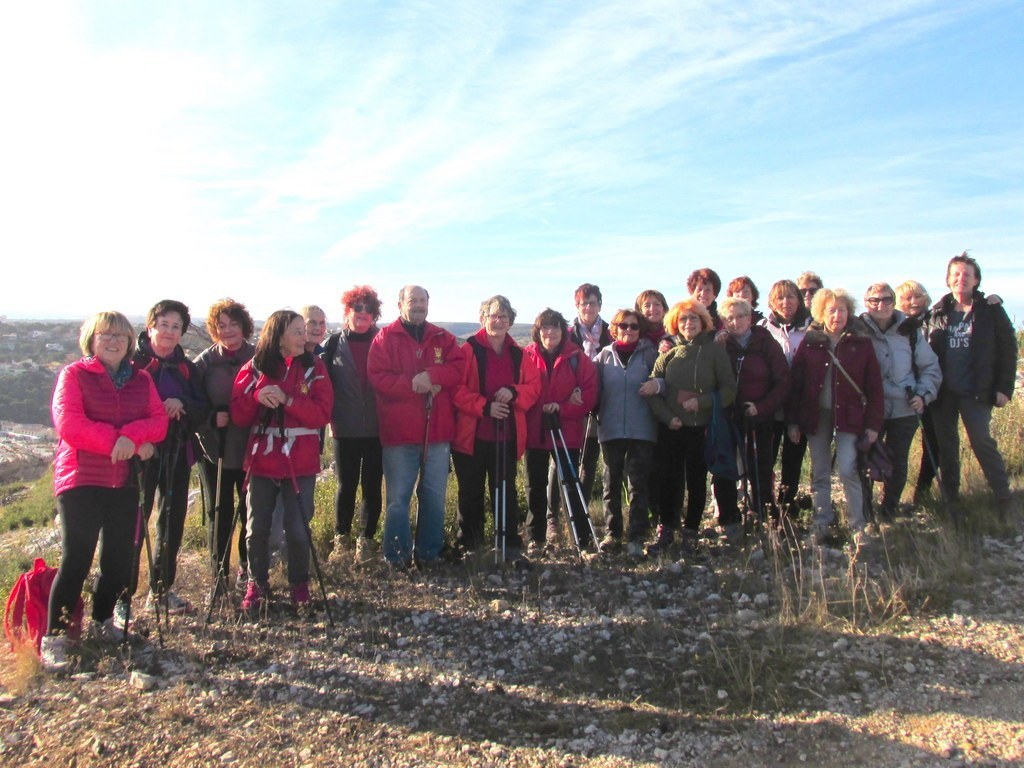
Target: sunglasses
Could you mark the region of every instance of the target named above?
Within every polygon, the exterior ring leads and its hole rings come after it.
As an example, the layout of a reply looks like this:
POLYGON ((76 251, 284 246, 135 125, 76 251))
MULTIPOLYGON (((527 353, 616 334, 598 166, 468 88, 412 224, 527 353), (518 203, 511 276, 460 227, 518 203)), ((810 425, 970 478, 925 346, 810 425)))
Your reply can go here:
POLYGON ((370 305, 366 304, 355 304, 349 307, 349 311, 356 313, 364 313, 373 314, 375 309, 375 308, 370 305))
POLYGON ((638 331, 640 327, 638 323, 634 322, 624 322, 622 323, 618 323, 617 326, 620 330, 631 331, 638 331))

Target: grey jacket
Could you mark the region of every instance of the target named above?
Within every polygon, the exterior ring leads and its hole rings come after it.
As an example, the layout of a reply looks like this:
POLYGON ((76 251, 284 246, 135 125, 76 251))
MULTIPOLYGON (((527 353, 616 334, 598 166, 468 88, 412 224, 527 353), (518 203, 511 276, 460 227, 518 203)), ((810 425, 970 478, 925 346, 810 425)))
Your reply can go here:
POLYGON ((908 389, 915 395, 920 395, 926 404, 934 401, 938 393, 942 378, 938 357, 928 343, 918 323, 908 320, 904 313, 895 310, 892 324, 883 332, 868 313, 862 313, 861 318, 872 341, 882 376, 884 393, 884 419, 891 419, 916 415, 908 402, 908 389), (912 358, 910 333, 916 336, 912 358))
POLYGON ((597 367, 600 385, 598 438, 601 443, 616 439, 633 439, 655 442, 657 437, 657 426, 646 399, 638 393, 639 388, 647 381, 658 355, 656 350, 648 339, 641 339, 625 366, 611 343, 599 352, 594 362, 597 367))

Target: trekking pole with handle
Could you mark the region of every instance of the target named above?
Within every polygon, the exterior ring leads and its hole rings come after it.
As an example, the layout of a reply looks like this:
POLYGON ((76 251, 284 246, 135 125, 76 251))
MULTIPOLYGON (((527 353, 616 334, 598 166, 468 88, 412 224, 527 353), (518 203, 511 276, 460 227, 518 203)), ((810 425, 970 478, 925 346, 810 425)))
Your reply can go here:
POLYGON ((284 406, 278 406, 277 415, 282 452, 286 457, 293 491, 296 497, 299 514, 302 522, 315 571, 320 589, 329 626, 333 629, 334 625, 318 556, 314 545, 310 523, 311 516, 307 519, 304 499, 301 493, 290 454, 291 447, 287 441, 286 431, 284 425, 284 406))
MULTIPOLYGON (((260 440, 266 433, 272 413, 269 409, 264 409, 249 450, 250 458, 242 483, 240 494, 245 494, 248 488, 251 479, 255 458, 260 440)), ((237 507, 233 510, 231 525, 228 534, 227 541, 218 566, 219 571, 223 576, 226 585, 226 564, 230 551, 231 542, 235 526, 241 513, 237 507)), ((207 626, 211 620, 215 601, 211 598, 205 622, 207 626)))
MULTIPOLYGON (((148 564, 151 571, 153 567, 152 550, 144 514, 145 498, 145 488, 143 464, 137 455, 131 459, 130 470, 134 478, 139 491, 139 501, 136 519, 136 527, 133 543, 132 566, 131 575, 137 575, 140 563, 143 536, 145 542, 148 564)), ((126 606, 122 643, 127 645, 131 614, 132 596, 131 591, 132 585, 128 584, 123 596, 126 606)), ((159 609, 157 606, 157 627, 160 645, 163 648, 164 641, 160 619, 159 609)))
POLYGON ((579 515, 583 516, 589 530, 591 541, 600 550, 596 531, 585 498, 581 481, 575 470, 575 466, 568 448, 560 422, 560 415, 556 412, 547 414, 550 435, 555 455, 556 469, 573 538, 581 557, 586 546, 579 534, 581 523, 579 515), (573 505, 570 487, 575 490, 575 497, 578 503, 573 505))
POLYGON ((495 471, 495 483, 496 489, 494 509, 495 545, 495 563, 498 564, 500 555, 500 562, 504 562, 506 557, 506 542, 505 529, 507 522, 507 490, 506 486, 507 462, 506 444, 507 434, 507 427, 506 420, 502 418, 492 417, 496 434, 495 471))
MULTIPOLYGON (((935 475, 939 488, 940 499, 944 506, 948 508, 946 495, 946 491, 940 471, 940 466, 934 454, 934 449, 927 437, 923 417, 923 413, 915 411, 922 436, 922 440, 927 458, 935 475)), ((905 389, 906 398, 908 402, 917 396, 912 387, 908 386, 905 389)))

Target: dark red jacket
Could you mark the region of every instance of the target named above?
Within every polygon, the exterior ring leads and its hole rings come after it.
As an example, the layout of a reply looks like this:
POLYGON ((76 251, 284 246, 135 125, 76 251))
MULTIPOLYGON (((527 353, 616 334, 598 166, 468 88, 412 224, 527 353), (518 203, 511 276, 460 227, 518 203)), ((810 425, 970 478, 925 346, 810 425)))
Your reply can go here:
POLYGON ((59 374, 51 404, 51 414, 59 439, 54 462, 54 489, 56 495, 74 487, 87 486, 118 488, 125 486, 129 475, 129 461, 111 462, 111 453, 118 438, 125 435, 137 448, 144 443, 159 443, 167 434, 168 420, 160 398, 150 376, 145 371, 135 371, 121 389, 117 389, 102 362, 94 357, 87 357, 66 366, 59 374))
POLYGON ((550 434, 543 424, 542 406, 549 403, 558 403, 562 432, 567 448, 577 449, 583 446, 586 416, 598 405, 599 385, 596 367, 583 351, 570 341, 566 341, 556 358, 549 374, 542 347, 535 342, 526 346, 524 364, 532 364, 539 372, 541 387, 539 397, 527 413, 527 448, 553 450, 550 434), (581 391, 582 405, 575 405, 568 401, 577 386, 581 391))
POLYGON ((433 384, 441 385, 441 389, 433 399, 431 411, 429 442, 452 442, 455 434, 453 396, 455 387, 461 382, 464 371, 464 353, 452 333, 430 323, 424 324, 422 341, 416 342, 399 319, 381 330, 374 338, 368 356, 368 378, 376 391, 380 438, 383 447, 407 444, 422 444, 426 425, 426 395, 414 393, 411 378, 423 371, 427 371, 433 384))
MULTIPOLYGON (((479 364, 473 348, 473 344, 487 345, 486 332, 481 330, 461 348, 465 355, 464 373, 462 381, 454 393, 454 401, 457 408, 455 434, 452 449, 464 454, 473 455, 478 423, 490 405, 490 400, 481 393, 482 387, 479 364)), ((503 353, 519 357, 518 375, 514 386, 515 398, 512 403, 517 445, 516 457, 520 458, 525 450, 527 436, 526 413, 533 406, 540 391, 540 382, 536 369, 526 360, 523 352, 510 336, 506 336, 503 353)))
POLYGON ((804 434, 815 434, 819 427, 819 398, 828 370, 832 372, 832 406, 837 431, 860 435, 865 429, 880 431, 883 423, 884 407, 884 394, 880 370, 871 340, 861 329, 862 320, 851 318, 847 329, 840 338, 835 351, 837 359, 863 393, 863 398, 844 375, 834 368, 830 354, 828 337, 817 323, 811 326, 794 358, 790 375, 791 386, 786 408, 787 423, 797 425, 804 434))
POLYGON ((747 347, 743 349, 732 335, 726 332, 721 334, 734 370, 737 374, 737 392, 735 402, 735 410, 738 415, 745 412, 744 403, 753 402, 758 413, 754 420, 760 422, 773 420, 775 412, 783 406, 788 392, 790 376, 789 366, 784 353, 772 334, 765 327, 751 326, 751 335, 747 347))
POLYGON ((245 470, 252 466, 253 475, 279 480, 290 478, 293 471, 296 477, 315 475, 320 471, 320 430, 329 422, 333 401, 333 391, 325 365, 320 358, 307 353, 294 359, 282 377, 271 376, 254 368, 252 359, 241 368, 234 383, 230 405, 231 421, 239 426, 254 428, 250 435, 244 462, 245 470), (257 399, 259 391, 268 385, 278 385, 292 400, 283 407, 285 436, 280 435, 281 424, 276 420, 276 413, 271 417, 263 434, 259 434, 259 426, 266 412, 257 399))

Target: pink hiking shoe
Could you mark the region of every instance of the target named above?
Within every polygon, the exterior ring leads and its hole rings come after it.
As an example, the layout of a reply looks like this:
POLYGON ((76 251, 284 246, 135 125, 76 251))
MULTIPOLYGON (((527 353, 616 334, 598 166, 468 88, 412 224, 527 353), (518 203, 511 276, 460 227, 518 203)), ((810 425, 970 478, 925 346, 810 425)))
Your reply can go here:
POLYGON ((308 607, 311 601, 308 581, 306 582, 301 582, 291 587, 291 598, 293 606, 297 608, 308 607))
POLYGON ((267 591, 263 589, 254 581, 249 580, 247 586, 246 593, 241 603, 241 609, 245 611, 258 610, 266 601, 268 596, 267 591))

